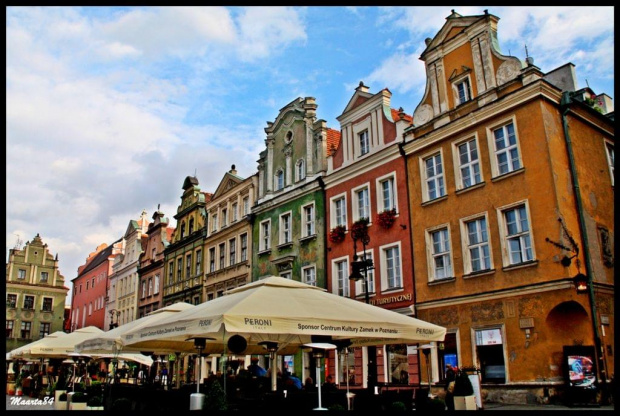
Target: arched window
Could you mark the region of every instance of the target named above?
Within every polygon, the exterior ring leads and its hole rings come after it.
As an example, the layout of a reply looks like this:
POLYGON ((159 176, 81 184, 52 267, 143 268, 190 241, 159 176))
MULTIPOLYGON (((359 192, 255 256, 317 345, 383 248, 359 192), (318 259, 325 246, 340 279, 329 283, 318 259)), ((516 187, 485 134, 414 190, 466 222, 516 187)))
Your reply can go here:
POLYGON ((306 176, 305 163, 304 159, 299 159, 296 164, 296 181, 304 180, 306 176))
POLYGON ((192 234, 194 230, 194 220, 192 217, 189 221, 189 229, 188 234, 192 234))
POLYGON ((185 224, 183 221, 181 224, 181 233, 180 237, 181 239, 184 238, 185 234, 185 224))
POLYGON ((284 173, 282 169, 278 169, 276 172, 274 179, 274 186, 275 190, 282 190, 284 187, 284 173))

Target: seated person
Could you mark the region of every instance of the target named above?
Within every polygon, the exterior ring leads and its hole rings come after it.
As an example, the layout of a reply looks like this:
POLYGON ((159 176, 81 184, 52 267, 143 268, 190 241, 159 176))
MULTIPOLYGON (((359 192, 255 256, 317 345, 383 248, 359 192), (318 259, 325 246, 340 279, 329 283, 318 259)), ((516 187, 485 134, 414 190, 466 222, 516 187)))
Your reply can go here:
POLYGON ((267 371, 259 365, 258 364, 258 358, 256 357, 252 357, 251 361, 251 365, 249 365, 247 369, 253 377, 263 377, 267 376, 267 371))
POLYGON ((302 388, 302 383, 300 379, 294 375, 290 374, 290 372, 286 371, 284 375, 284 384, 285 388, 288 388, 293 387, 296 389, 301 390, 302 388))

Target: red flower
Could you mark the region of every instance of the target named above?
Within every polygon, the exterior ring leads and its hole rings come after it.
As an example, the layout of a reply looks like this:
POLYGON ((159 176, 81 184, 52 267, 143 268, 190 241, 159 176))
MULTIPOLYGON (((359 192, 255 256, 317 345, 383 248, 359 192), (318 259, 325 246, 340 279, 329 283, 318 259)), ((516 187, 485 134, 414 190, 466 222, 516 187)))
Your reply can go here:
POLYGON ((331 229, 329 234, 329 238, 332 243, 339 243, 343 241, 345 237, 346 229, 346 227, 342 225, 337 225, 335 228, 331 229))
POLYGON ((386 210, 378 214, 377 215, 377 220, 378 224, 384 228, 389 228, 393 225, 396 220, 396 212, 395 208, 390 210, 386 210))

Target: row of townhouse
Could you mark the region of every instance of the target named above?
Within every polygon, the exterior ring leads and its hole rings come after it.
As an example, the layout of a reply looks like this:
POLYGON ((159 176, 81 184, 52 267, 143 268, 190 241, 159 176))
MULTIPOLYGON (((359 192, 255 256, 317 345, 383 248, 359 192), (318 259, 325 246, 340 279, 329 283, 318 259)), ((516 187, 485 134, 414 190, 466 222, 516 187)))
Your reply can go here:
MULTIPOLYGON (((545 74, 529 58, 525 61, 501 54, 497 46, 498 17, 488 14, 465 17, 453 12, 420 56, 426 67, 426 91, 412 116, 391 107, 388 88, 374 94, 361 82, 338 119, 340 130, 331 129, 318 116, 314 97, 297 98, 286 105, 266 127, 265 149, 258 155, 258 173, 245 179, 238 176, 234 164, 213 193, 201 191, 197 177, 186 177, 173 230, 158 208, 151 222, 131 222, 124 237, 106 250, 107 271, 116 277, 108 280, 103 314, 107 325, 132 321, 158 308, 180 301, 197 304, 222 296, 227 290, 273 274, 293 279, 449 328, 444 342, 429 345, 424 356, 416 346, 400 345, 357 349, 344 360, 332 352, 326 366, 337 382, 364 387, 378 382, 408 386, 442 382, 447 363, 478 370, 486 397, 518 402, 526 397, 547 398, 567 382, 567 350, 591 357, 595 369, 589 376, 608 382, 614 365, 613 260, 614 127, 613 104, 608 96, 577 88, 574 66, 570 63, 545 74), (586 295, 575 290, 575 280, 582 275, 587 279, 586 295)), ((314 366, 310 353, 284 357, 284 365, 301 377, 311 376, 314 366)))

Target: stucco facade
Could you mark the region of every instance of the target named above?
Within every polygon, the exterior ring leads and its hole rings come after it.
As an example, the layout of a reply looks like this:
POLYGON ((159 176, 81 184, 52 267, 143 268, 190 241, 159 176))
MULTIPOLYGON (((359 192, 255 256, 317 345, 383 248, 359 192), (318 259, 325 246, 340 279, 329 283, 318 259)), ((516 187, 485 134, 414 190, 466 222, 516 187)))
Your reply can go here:
POLYGON ((242 286, 251 281, 251 267, 253 246, 251 225, 249 221, 251 210, 256 201, 256 191, 258 184, 258 174, 253 175, 245 179, 237 175, 234 164, 229 172, 225 173, 211 200, 206 205, 207 214, 209 219, 203 253, 207 263, 203 265, 205 274, 203 299, 207 301, 222 296, 225 291, 237 287, 242 286))
POLYGON ((594 322, 606 320, 603 354, 599 359, 599 378, 607 378, 603 372, 613 360, 613 260, 605 262, 602 233, 610 246, 613 233, 613 184, 606 147, 614 144, 614 121, 581 102, 580 92, 565 91, 548 81, 532 61, 521 63, 517 58, 501 55, 497 48, 497 17, 489 14, 463 17, 453 12, 421 56, 427 67, 427 90, 414 115, 414 125, 405 131, 405 142, 413 243, 417 317, 449 328, 445 343, 432 349, 432 382, 442 381, 446 363, 455 360, 458 366, 480 368, 483 394, 500 401, 527 402, 544 401, 559 392, 567 379, 563 346, 598 344, 594 322), (594 308, 588 296, 576 292, 572 279, 581 272, 592 278, 594 308))
MULTIPOLYGON (((347 229, 343 241, 328 236, 327 264, 328 290, 335 294, 356 299, 362 302, 366 301, 364 279, 351 281, 353 255, 372 261, 373 265, 367 272, 369 303, 387 309, 411 316, 415 298, 412 254, 407 195, 407 181, 404 156, 400 151, 399 145, 404 129, 411 124, 411 117, 400 111, 392 109, 390 105, 391 91, 384 89, 374 94, 370 93, 368 87, 360 83, 343 112, 338 118, 341 129, 341 139, 328 158, 328 170, 325 179, 327 230, 333 230, 340 225, 347 229), (368 240, 365 249, 359 238, 355 245, 352 237, 354 224, 364 218, 368 219, 368 240), (380 215, 393 211, 393 220, 380 220, 380 215)), ((404 384, 419 383, 418 354, 409 354, 405 345, 387 347, 379 347, 376 360, 377 381, 381 383, 404 384)), ((367 366, 359 364, 370 359, 365 348, 352 353, 349 370, 352 375, 350 383, 366 386, 367 378, 367 366)), ((342 363, 330 361, 338 381, 345 382, 342 363)))
POLYGON ((198 305, 203 302, 204 257, 203 248, 206 231, 207 214, 205 208, 206 204, 212 197, 211 193, 202 192, 196 177, 188 176, 184 181, 181 202, 174 217, 178 223, 172 235, 172 242, 164 249, 165 263, 164 268, 165 272, 163 288, 163 307, 180 301, 198 305))
POLYGON ((138 277, 139 275, 138 300, 138 318, 144 317, 151 312, 156 310, 162 307, 163 292, 162 288, 163 284, 164 268, 164 250, 169 245, 174 228, 168 226, 169 221, 159 209, 152 216, 153 221, 148 226, 148 230, 142 236, 142 252, 139 258, 138 277))
POLYGON ((50 333, 64 330, 64 314, 66 297, 69 290, 64 284, 64 277, 58 269, 58 254, 54 257, 49 251, 48 247, 37 233, 31 242, 26 242, 23 248, 17 247, 9 250, 9 257, 6 270, 6 348, 7 352, 37 340, 50 333))

